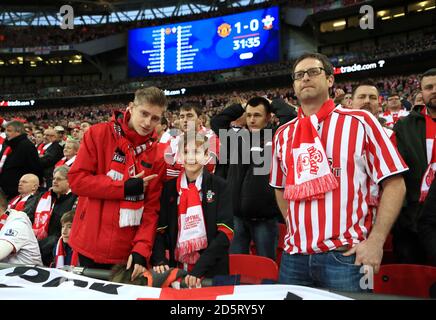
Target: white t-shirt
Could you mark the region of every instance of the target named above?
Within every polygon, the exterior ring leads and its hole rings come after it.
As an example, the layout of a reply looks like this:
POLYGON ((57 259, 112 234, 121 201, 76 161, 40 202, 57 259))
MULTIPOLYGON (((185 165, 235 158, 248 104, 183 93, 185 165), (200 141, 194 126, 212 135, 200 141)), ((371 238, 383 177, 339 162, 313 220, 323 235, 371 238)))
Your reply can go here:
POLYGON ((3 227, 0 231, 0 246, 2 241, 6 241, 13 245, 15 251, 2 261, 7 263, 16 264, 43 265, 42 262, 38 242, 32 229, 32 224, 26 213, 24 212, 13 210, 9 210, 10 214, 3 227))

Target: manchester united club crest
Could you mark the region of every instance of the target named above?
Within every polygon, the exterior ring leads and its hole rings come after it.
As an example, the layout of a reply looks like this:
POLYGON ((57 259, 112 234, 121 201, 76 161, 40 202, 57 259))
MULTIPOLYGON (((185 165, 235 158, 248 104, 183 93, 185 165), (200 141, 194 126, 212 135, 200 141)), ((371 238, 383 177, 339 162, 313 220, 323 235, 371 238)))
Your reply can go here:
POLYGON ((206 194, 206 197, 207 203, 210 203, 214 201, 215 193, 210 190, 208 190, 206 194))
POLYGON ((218 28, 217 32, 220 37, 225 38, 230 35, 231 31, 231 26, 227 23, 222 23, 218 28))

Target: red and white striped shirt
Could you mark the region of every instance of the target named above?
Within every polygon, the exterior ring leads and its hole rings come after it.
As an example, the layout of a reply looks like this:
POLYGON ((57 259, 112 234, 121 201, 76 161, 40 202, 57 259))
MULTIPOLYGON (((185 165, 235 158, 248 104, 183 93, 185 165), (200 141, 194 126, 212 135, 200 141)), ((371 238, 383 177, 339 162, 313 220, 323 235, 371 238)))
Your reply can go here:
POLYGON ((386 111, 378 117, 385 119, 386 121, 385 125, 391 128, 393 128, 393 127, 399 119, 405 117, 409 115, 409 111, 408 111, 405 109, 401 109, 400 111, 396 112, 392 112, 389 110, 386 111))
MULTIPOLYGON (((308 201, 289 201, 288 205, 287 216, 288 233, 285 237, 285 251, 291 254, 299 253, 310 254, 330 251, 345 245, 351 246, 365 240, 371 230, 375 209, 369 207, 371 180, 378 184, 383 179, 401 172, 408 170, 406 165, 376 118, 368 112, 363 110, 354 110, 337 107, 316 129, 323 145, 332 171, 339 183, 339 187, 332 191, 326 193, 323 199, 308 201)), ((291 155, 287 149, 290 144, 298 119, 298 117, 278 129, 274 137, 272 162, 270 178, 270 185, 276 188, 285 188, 287 169, 286 164, 286 157, 291 155)))

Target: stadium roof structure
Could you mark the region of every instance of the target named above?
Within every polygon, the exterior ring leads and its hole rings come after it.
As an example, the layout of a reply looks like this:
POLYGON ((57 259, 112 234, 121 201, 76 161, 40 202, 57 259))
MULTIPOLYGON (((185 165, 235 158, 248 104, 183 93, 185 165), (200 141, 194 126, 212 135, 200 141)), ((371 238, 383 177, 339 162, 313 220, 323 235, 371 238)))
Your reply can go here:
POLYGON ((58 25, 61 19, 60 8, 65 5, 70 5, 74 11, 74 24, 82 25, 85 24, 95 24, 129 22, 148 19, 154 19, 211 12, 226 8, 247 6, 266 2, 266 0, 192 0, 188 1, 184 0, 41 0, 37 1, 31 0, 2 0, 0 6, 0 25, 13 26, 31 26, 58 25))

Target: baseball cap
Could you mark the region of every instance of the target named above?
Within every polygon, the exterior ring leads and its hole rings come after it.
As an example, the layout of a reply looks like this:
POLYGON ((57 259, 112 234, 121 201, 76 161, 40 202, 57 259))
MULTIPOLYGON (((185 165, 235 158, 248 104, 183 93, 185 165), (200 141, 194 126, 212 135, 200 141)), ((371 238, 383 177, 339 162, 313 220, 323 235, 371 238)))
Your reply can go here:
POLYGON ((56 131, 65 131, 65 129, 61 126, 55 126, 54 129, 56 131))

